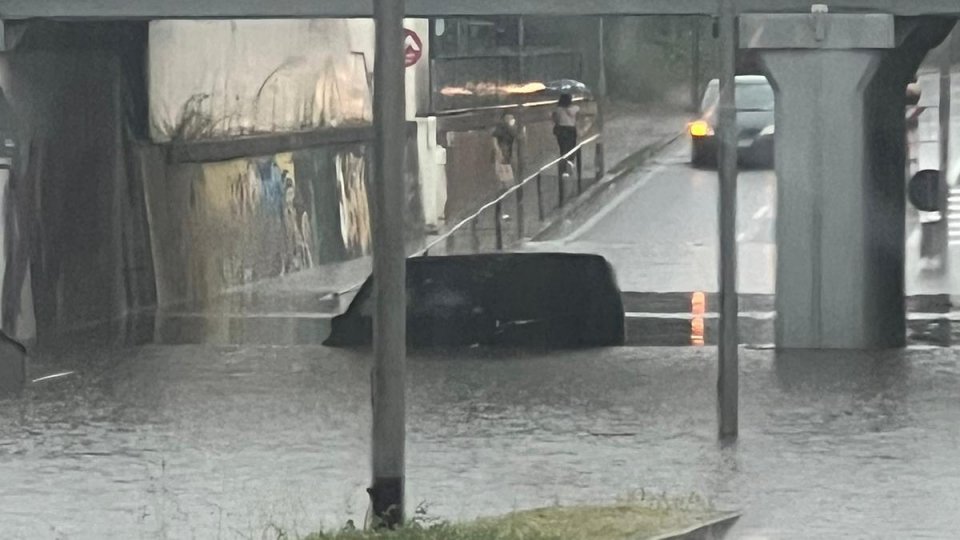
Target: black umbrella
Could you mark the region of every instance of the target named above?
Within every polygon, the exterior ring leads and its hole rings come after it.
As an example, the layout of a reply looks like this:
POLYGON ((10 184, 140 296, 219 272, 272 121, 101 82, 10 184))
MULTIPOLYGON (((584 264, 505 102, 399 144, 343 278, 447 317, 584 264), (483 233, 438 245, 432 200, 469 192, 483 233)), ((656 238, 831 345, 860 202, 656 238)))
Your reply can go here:
POLYGON ((590 89, 582 82, 570 79, 561 79, 545 83, 545 92, 558 95, 563 94, 569 94, 572 96, 577 96, 590 97, 592 94, 590 89))

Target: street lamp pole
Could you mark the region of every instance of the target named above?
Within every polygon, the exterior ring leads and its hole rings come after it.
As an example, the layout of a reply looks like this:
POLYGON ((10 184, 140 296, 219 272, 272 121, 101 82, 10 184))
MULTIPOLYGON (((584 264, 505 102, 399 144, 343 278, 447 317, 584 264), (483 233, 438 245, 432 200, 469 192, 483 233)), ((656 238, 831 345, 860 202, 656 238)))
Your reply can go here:
POLYGON ((403 20, 405 9, 404 0, 377 0, 373 3, 376 34, 374 76, 374 101, 373 105, 374 149, 372 192, 373 256, 373 278, 375 301, 373 324, 374 363, 371 377, 372 411, 372 486, 368 489, 376 528, 393 528, 403 523, 405 472, 406 286, 406 254, 403 236, 405 127, 404 42, 403 20))
POLYGON ((719 184, 720 188, 719 207, 720 248, 720 302, 718 392, 719 434, 722 439, 736 437, 738 433, 738 396, 739 392, 737 267, 736 216, 737 171, 737 139, 735 93, 737 17, 734 0, 720 0, 719 29, 721 63, 718 131, 720 139, 721 151, 719 157, 719 184))

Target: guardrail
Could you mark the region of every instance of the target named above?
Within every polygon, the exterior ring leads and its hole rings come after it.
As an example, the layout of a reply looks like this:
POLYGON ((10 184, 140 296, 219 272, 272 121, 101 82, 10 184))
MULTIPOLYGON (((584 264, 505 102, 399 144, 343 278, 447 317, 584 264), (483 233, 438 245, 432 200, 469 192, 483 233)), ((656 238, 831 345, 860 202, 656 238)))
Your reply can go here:
MULTIPOLYGON (((601 135, 596 134, 581 141, 573 150, 542 166, 537 171, 506 190, 496 198, 482 206, 411 256, 427 256, 431 250, 442 244, 449 244, 457 232, 469 225, 473 251, 479 251, 480 242, 478 228, 478 221, 485 212, 493 210, 494 220, 495 250, 499 251, 504 249, 503 208, 507 200, 512 197, 516 199, 517 219, 517 237, 523 239, 525 231, 525 219, 524 188, 531 183, 536 183, 537 209, 539 221, 543 221, 547 214, 544 202, 543 187, 544 174, 556 166, 557 170, 557 209, 562 208, 568 201, 564 177, 560 172, 562 162, 574 159, 576 172, 576 187, 578 196, 583 192, 584 186, 582 150, 589 144, 599 142, 601 135)), ((599 179, 601 171, 597 171, 594 181, 599 179)))

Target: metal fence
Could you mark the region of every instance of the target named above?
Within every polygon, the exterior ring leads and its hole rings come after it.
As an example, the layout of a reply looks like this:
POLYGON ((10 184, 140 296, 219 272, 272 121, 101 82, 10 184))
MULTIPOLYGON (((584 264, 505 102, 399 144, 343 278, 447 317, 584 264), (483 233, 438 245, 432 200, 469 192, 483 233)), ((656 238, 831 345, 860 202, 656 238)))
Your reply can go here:
POLYGON ((600 133, 587 138, 566 154, 548 163, 460 221, 412 256, 449 255, 460 253, 479 253, 503 250, 513 244, 521 242, 530 234, 537 234, 554 214, 600 179, 602 173, 597 166, 600 162, 598 158, 600 133), (592 164, 585 162, 583 150, 591 144, 594 148, 592 163, 595 173, 586 177, 583 170, 592 164), (560 172, 564 161, 568 163, 566 176, 560 172))

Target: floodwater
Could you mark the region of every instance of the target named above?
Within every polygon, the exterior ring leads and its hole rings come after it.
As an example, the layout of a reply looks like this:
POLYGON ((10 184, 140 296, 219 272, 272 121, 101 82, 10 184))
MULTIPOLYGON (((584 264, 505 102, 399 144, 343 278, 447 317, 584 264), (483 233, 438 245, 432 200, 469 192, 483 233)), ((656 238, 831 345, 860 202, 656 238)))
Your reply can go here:
MULTIPOLYGON (((425 500, 430 516, 456 519, 558 503, 602 502, 643 488, 647 493, 702 494, 723 509, 745 512, 730 538, 955 538, 960 527, 960 377, 956 349, 917 344, 900 352, 779 354, 763 348, 763 339, 741 350, 741 436, 735 445, 719 445, 715 435, 716 348, 639 346, 560 352, 467 349, 413 353, 409 362, 407 483, 410 508, 425 500)), ((31 377, 74 372, 30 385, 23 395, 0 400, 0 538, 276 538, 280 531, 300 533, 364 519, 369 471, 369 353, 320 347, 322 318, 267 317, 248 319, 187 317, 181 314, 125 326, 120 340, 115 327, 95 339, 39 354, 31 364, 31 377)), ((680 295, 649 302, 628 298, 628 310, 657 304, 667 313, 690 302, 680 295)), ((660 343, 688 340, 693 317, 679 318, 660 343)), ((765 298, 744 299, 744 304, 762 310, 765 298)))

